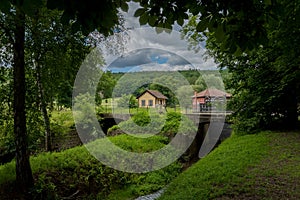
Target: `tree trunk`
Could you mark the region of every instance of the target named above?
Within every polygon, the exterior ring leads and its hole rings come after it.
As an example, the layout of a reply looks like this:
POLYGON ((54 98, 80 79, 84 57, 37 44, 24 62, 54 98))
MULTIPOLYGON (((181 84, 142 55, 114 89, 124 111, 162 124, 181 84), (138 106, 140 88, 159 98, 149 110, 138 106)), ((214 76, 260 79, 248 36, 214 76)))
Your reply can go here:
POLYGON ((288 89, 287 100, 286 106, 287 104, 286 113, 285 128, 290 130, 294 130, 298 128, 297 126, 298 124, 298 119, 297 106, 298 102, 297 101, 297 95, 296 90, 298 90, 294 87, 291 87, 288 89))
POLYGON ((35 60, 36 71, 37 81, 39 97, 41 105, 41 111, 43 116, 45 129, 45 150, 47 151, 51 151, 52 149, 51 135, 50 124, 50 120, 48 115, 47 106, 45 99, 44 90, 41 77, 41 69, 38 59, 36 62, 35 60))
POLYGON ((25 67, 24 54, 25 32, 25 16, 24 12, 19 8, 21 7, 16 6, 15 26, 14 35, 15 39, 14 44, 14 62, 13 66, 14 74, 14 130, 15 137, 16 155, 16 182, 19 190, 24 193, 28 192, 33 185, 33 178, 30 164, 29 160, 28 141, 26 130, 26 125, 25 102, 25 67))
POLYGON ((36 12, 36 16, 32 19, 33 23, 33 29, 34 27, 33 34, 33 42, 35 43, 35 47, 33 51, 33 64, 35 68, 36 72, 36 78, 38 89, 38 93, 39 103, 44 122, 45 134, 45 151, 51 151, 52 149, 51 135, 50 122, 49 115, 48 117, 47 104, 45 98, 45 94, 43 85, 42 80, 41 62, 40 58, 44 53, 41 49, 41 42, 38 42, 40 38, 40 33, 38 29, 39 16, 39 12, 36 12))

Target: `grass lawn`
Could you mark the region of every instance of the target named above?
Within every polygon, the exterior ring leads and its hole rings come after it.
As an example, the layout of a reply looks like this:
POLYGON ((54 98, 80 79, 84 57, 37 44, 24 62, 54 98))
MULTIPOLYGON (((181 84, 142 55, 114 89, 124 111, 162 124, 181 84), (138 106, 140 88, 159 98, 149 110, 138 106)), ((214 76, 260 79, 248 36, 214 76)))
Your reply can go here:
POLYGON ((300 133, 286 133, 265 132, 254 135, 236 136, 231 137, 222 144, 214 151, 177 177, 167 188, 160 200, 213 199, 300 199, 300 133))
MULTIPOLYGON (((116 98, 112 99, 113 98, 109 98, 107 99, 103 99, 100 108, 101 112, 106 113, 111 113, 113 112, 119 114, 123 114, 128 112, 128 109, 129 108, 123 108, 118 106, 117 103, 120 98, 116 98)), ((181 112, 181 109, 179 105, 176 105, 176 109, 175 107, 168 107, 165 109, 169 112, 174 111, 172 112, 190 113, 191 113, 191 109, 186 109, 188 110, 183 109, 181 112)), ((148 110, 145 108, 130 108, 130 111, 129 111, 131 114, 135 114, 141 110, 148 110)))

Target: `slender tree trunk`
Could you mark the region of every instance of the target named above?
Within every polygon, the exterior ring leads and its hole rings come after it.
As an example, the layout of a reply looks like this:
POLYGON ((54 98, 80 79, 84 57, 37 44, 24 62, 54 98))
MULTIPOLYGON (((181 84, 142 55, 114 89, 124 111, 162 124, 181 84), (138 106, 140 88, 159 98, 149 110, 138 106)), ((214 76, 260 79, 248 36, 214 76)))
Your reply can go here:
POLYGON ((28 192, 33 185, 33 178, 30 164, 29 160, 28 141, 26 130, 26 125, 25 102, 25 67, 24 54, 25 32, 25 15, 23 11, 16 5, 15 27, 14 34, 15 39, 14 46, 14 63, 13 67, 14 71, 14 132, 15 136, 16 156, 16 182, 19 190, 24 193, 28 192))
POLYGON ((39 97, 41 105, 41 111, 43 116, 45 129, 45 150, 47 151, 51 151, 52 149, 51 135, 50 124, 50 120, 48 115, 47 106, 45 99, 44 90, 41 78, 41 69, 40 65, 38 61, 35 62, 36 68, 36 72, 38 89, 39 97))
POLYGON ((38 29, 39 16, 39 12, 38 11, 33 19, 32 18, 34 31, 33 32, 33 40, 35 44, 35 48, 33 55, 33 64, 36 70, 36 77, 38 89, 38 96, 41 109, 42 116, 43 116, 45 132, 45 151, 51 151, 52 149, 51 134, 50 125, 50 121, 47 109, 47 104, 45 100, 45 94, 43 85, 42 80, 42 75, 40 58, 43 53, 41 50, 41 44, 38 42, 40 37, 40 33, 38 29))

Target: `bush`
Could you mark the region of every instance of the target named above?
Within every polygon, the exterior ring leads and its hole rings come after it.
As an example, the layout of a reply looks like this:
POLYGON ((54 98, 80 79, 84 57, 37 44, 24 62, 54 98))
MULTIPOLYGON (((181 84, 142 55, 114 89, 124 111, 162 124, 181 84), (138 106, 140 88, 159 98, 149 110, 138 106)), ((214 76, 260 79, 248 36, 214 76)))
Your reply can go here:
POLYGON ((134 97, 136 96, 130 95, 122 95, 122 96, 118 101, 118 107, 125 108, 136 108, 138 107, 138 103, 136 98, 134 97))
MULTIPOLYGON (((44 153, 35 157, 31 157, 31 161, 32 169, 36 183, 33 192, 35 199, 61 199, 76 194, 76 199, 93 199, 98 198, 102 199, 107 198, 109 194, 116 194, 115 191, 125 190, 129 190, 129 194, 131 198, 155 191, 163 187, 171 181, 181 171, 181 165, 176 162, 166 168, 143 174, 133 174, 115 170, 102 164, 88 152, 86 148, 82 146, 60 152, 50 153, 44 153)), ((150 152, 162 148, 166 142, 166 138, 159 136, 155 136, 147 139, 137 138, 126 135, 122 135, 110 138, 111 141, 125 150, 139 152, 150 152)), ((12 195, 4 188, 9 188, 13 187, 15 179, 15 161, 7 164, 0 166, 0 196, 4 195, 7 196, 12 195)), ((96 146, 103 145, 103 139, 98 139, 88 145, 96 146)))
POLYGON ((149 114, 147 110, 141 110, 134 115, 133 115, 131 119, 126 121, 124 121, 108 129, 108 135, 115 135, 116 131, 118 133, 124 133, 124 132, 132 134, 154 134, 159 133, 162 128, 163 124, 163 116, 160 115, 149 110, 151 113, 150 112, 149 114))
POLYGON ((192 133, 198 130, 197 129, 197 128, 192 121, 185 116, 177 112, 168 112, 166 122, 161 132, 162 135, 169 137, 174 137, 179 131, 179 127, 181 128, 180 131, 184 131, 180 133, 192 133))
POLYGON ((145 111, 140 111, 132 117, 132 120, 125 121, 108 129, 108 135, 115 135, 116 132, 120 133, 124 133, 124 131, 128 133, 137 134, 147 134, 158 133, 169 138, 174 137, 179 131, 180 126, 180 133, 192 133, 198 130, 192 121, 185 116, 177 112, 167 112, 166 116, 158 114, 151 114, 152 118, 151 120, 149 113, 145 111), (151 122, 151 126, 148 126, 150 122, 151 122))
POLYGON ((71 109, 67 111, 52 111, 51 116, 51 122, 50 120, 51 126, 51 131, 56 135, 63 136, 68 133, 73 129, 75 128, 75 125, 71 109))

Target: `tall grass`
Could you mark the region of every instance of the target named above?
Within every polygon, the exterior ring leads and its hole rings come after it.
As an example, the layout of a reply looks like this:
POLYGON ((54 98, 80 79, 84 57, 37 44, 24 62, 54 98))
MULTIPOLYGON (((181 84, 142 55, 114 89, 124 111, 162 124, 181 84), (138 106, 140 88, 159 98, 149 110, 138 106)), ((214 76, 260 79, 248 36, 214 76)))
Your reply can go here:
MULTIPOLYGON (((80 198, 103 199, 108 198, 109 195, 115 191, 125 191, 131 198, 158 190, 170 182, 181 171, 181 165, 177 162, 163 169, 143 174, 133 174, 115 170, 102 164, 94 157, 93 157, 84 146, 80 146, 60 152, 44 153, 30 158, 31 165, 35 180, 35 186, 33 192, 35 199, 60 199, 63 197, 67 197, 79 191, 76 197, 80 198)), ((113 143, 128 151, 140 152, 150 152, 162 148, 167 142, 166 138, 159 136, 154 136, 148 139, 141 139, 125 135, 109 138, 113 143)), ((9 196, 12 191, 7 191, 6 188, 13 188, 15 180, 15 162, 13 161, 0 167, 0 196, 3 195, 9 196)), ((89 144, 95 146, 103 145, 102 138, 89 144)))

